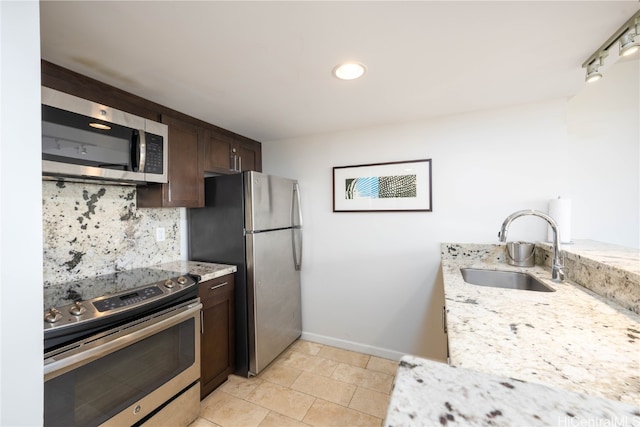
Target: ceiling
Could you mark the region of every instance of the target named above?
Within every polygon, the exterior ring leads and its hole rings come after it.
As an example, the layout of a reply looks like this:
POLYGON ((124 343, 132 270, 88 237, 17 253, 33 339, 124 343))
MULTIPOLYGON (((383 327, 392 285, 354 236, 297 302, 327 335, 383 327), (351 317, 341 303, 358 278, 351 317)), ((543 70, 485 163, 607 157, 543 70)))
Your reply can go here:
POLYGON ((267 141, 404 122, 574 95, 584 85, 583 61, 640 8, 638 0, 629 1, 413 1, 409 2, 271 1, 135 1, 42 1, 40 6, 42 58, 51 62, 256 140, 267 141), (368 68, 364 78, 354 81, 340 81, 330 74, 335 65, 347 60, 362 61, 368 68))

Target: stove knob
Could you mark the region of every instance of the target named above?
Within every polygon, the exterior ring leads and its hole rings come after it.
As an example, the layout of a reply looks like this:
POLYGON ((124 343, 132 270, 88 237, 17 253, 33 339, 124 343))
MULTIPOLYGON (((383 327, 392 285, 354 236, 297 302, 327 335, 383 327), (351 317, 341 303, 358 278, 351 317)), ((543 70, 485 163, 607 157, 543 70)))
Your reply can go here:
POLYGON ((54 308, 52 308, 46 312, 44 318, 45 321, 49 323, 54 323, 60 320, 62 317, 61 312, 54 308))
POLYGON ((181 285, 185 285, 183 284, 187 283, 187 278, 183 276, 179 276, 177 279, 177 282, 181 285))
POLYGON ((164 284, 165 287, 170 289, 174 287, 175 285, 175 284, 171 279, 167 279, 164 284))
POLYGON ((72 307, 69 310, 70 313, 75 316, 78 316, 86 312, 86 308, 82 305, 80 301, 76 301, 72 307))

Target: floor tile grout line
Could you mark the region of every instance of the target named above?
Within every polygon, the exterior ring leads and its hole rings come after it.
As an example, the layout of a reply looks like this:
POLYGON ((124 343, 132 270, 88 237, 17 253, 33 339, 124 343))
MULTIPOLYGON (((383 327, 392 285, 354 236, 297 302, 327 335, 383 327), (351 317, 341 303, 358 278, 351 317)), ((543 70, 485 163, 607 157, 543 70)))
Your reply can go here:
POLYGON ((314 399, 312 403, 307 410, 302 418, 303 419, 299 422, 303 422, 304 424, 304 420, 313 406, 316 402, 318 398, 314 396, 314 399))
MULTIPOLYGON (((300 376, 305 372, 335 381, 342 383, 342 384, 351 385, 390 396, 393 389, 393 381, 395 381, 395 375, 388 374, 380 371, 370 370, 371 371, 375 373, 379 373, 391 377, 392 381, 392 388, 388 391, 383 391, 360 384, 344 381, 333 377, 333 373, 330 375, 323 375, 315 372, 302 369, 300 373, 296 378, 290 385, 286 386, 267 379, 260 379, 262 380, 294 390, 291 387, 300 376)), ((358 366, 343 363, 343 364, 354 367, 359 368, 358 366)), ((369 370, 368 368, 362 368, 360 369, 369 370)), ((290 368, 293 369, 298 369, 296 368, 290 368)), ((333 372, 335 373, 335 368, 333 372)))
MULTIPOLYGON (((351 395, 350 401, 352 400, 356 390, 360 388, 371 391, 386 395, 390 397, 391 392, 386 392, 375 389, 359 384, 344 381, 331 377, 326 377, 326 376, 307 371, 303 371, 312 374, 338 382, 345 385, 351 385, 356 387, 352 396, 351 395)), ((295 382, 295 381, 290 385, 285 387, 305 394, 308 394, 304 392, 291 387, 295 382)), ((265 381, 273 383, 267 379, 264 380, 265 381)), ((311 395, 309 396, 318 397, 311 395)), ((282 384, 274 383, 280 385, 282 384)), ((344 404, 340 406, 345 406, 344 404)), ((349 407, 348 405, 345 407, 349 407)))
MULTIPOLYGON (((339 364, 341 363, 347 365, 363 369, 370 370, 374 372, 380 372, 376 370, 367 368, 366 366, 369 362, 366 363, 365 366, 360 366, 356 364, 349 363, 342 360, 339 360, 326 357, 317 355, 313 355, 306 353, 298 351, 294 349, 290 352, 297 352, 304 355, 322 359, 335 362, 339 364)), ((279 358, 275 360, 274 359, 274 363, 280 360, 280 358, 279 358)))
MULTIPOLYGON (((347 406, 342 405, 319 397, 315 397, 316 400, 319 399, 323 400, 330 403, 343 407, 343 408, 351 410, 367 416, 369 416, 384 421, 384 418, 381 419, 380 417, 365 412, 358 409, 347 406)), ((305 414, 305 418, 306 416, 308 414, 305 414)), ((310 407, 309 411, 312 408, 310 407)))
MULTIPOLYGON (((318 397, 290 388, 292 387, 282 386, 281 384, 275 383, 265 379, 264 382, 268 382, 275 385, 282 387, 290 391, 294 391, 305 395, 313 398, 313 401, 309 407, 306 411, 302 419, 308 414, 308 412, 318 398, 318 397)), ((251 393, 245 397, 241 399, 248 403, 252 404, 261 408, 265 409, 270 412, 274 412, 278 414, 297 421, 302 422, 302 420, 298 420, 286 414, 281 413, 276 410, 264 406, 252 401, 246 399, 251 393)))
MULTIPOLYGON (((350 405, 356 392, 358 388, 362 388, 368 390, 385 394, 376 390, 371 389, 353 384, 340 381, 341 380, 335 380, 341 383, 349 385, 354 385, 355 387, 354 392, 351 396, 348 404, 344 405, 316 396, 307 393, 299 390, 293 389, 290 387, 286 387, 276 383, 272 383, 283 387, 289 390, 297 392, 308 396, 314 399, 302 418, 302 420, 295 420, 302 422, 318 399, 321 399, 328 402, 335 404, 344 408, 349 409, 374 418, 381 419, 381 418, 377 416, 360 410, 356 408, 351 407, 350 405)), ((263 406, 249 400, 243 399, 249 403, 265 409, 271 412, 275 412, 286 417, 294 419, 285 414, 283 414, 277 411, 263 406)), ((266 379, 262 381, 271 382, 266 379)))
MULTIPOLYGON (((305 392, 293 389, 289 387, 284 387, 290 390, 306 395, 314 399, 312 403, 303 416, 302 420, 295 420, 305 423, 303 421, 306 416, 318 399, 324 400, 325 401, 362 414, 373 417, 380 420, 384 421, 384 419, 372 414, 365 412, 353 407, 349 406, 355 395, 356 390, 360 387, 356 385, 356 389, 350 399, 349 404, 345 405, 327 400, 327 399, 312 395, 305 392)), ((277 411, 260 405, 254 402, 243 399, 252 404, 265 409, 271 412, 271 411, 287 417, 293 419, 295 419, 285 414, 283 414, 277 411)), ((365 387, 361 387, 367 390, 376 391, 365 387)), ((351 383, 346 383, 342 382, 345 384, 349 384, 351 383)), ((268 382, 268 380, 263 380, 268 382)))

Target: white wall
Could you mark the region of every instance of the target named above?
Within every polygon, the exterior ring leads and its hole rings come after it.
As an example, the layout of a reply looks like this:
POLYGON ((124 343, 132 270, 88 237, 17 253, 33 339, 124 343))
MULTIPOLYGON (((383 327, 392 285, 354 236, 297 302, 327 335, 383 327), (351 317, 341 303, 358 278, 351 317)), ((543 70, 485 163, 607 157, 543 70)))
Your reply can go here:
POLYGON ((42 244, 40 124, 40 74, 39 3, 35 1, 0 1, 0 255, 0 426, 40 426, 43 420, 42 323, 42 244))
MULTIPOLYGON (((569 155, 565 122, 565 99, 500 110, 453 116, 428 121, 265 143, 263 147, 264 172, 297 178, 301 184, 305 237, 302 285, 304 337, 314 340, 387 357, 409 353, 440 359, 444 357, 444 336, 441 332, 442 289, 437 285, 441 242, 497 242, 497 233, 504 218, 515 210, 531 208, 546 211, 548 200, 567 192, 567 170, 563 165, 569 155), (418 159, 433 158, 433 213, 332 213, 332 166, 338 166, 418 159)), ((515 221, 510 230, 510 239, 543 240, 546 236, 546 222, 532 217, 515 221)))
MULTIPOLYGON (((496 242, 498 229, 505 216, 518 209, 532 208, 546 211, 548 200, 560 196, 573 198, 572 233, 573 239, 591 239, 640 248, 640 62, 636 59, 611 66, 598 84, 586 85, 570 101, 560 100, 392 126, 269 142, 263 145, 264 171, 300 179, 305 217, 305 267, 303 273, 303 330, 309 339, 389 357, 410 353, 442 359, 444 338, 440 330, 441 285, 438 273, 440 242, 496 242), (433 213, 332 213, 332 166, 418 159, 433 158, 433 213)), ((536 218, 521 218, 511 226, 509 240, 546 240, 545 223, 536 218)))
POLYGON ((571 153, 576 153, 569 165, 573 212, 573 226, 584 237, 630 247, 640 248, 640 60, 636 57, 634 61, 619 61, 606 70, 602 79, 584 87, 568 104, 568 130, 571 153))

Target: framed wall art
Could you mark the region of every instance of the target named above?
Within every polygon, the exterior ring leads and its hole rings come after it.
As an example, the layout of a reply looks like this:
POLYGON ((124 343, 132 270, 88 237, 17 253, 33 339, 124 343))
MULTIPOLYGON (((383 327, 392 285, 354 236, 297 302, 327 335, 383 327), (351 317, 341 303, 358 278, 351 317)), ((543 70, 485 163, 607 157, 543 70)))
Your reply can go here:
POLYGON ((432 194, 431 175, 432 163, 431 159, 345 166, 333 167, 333 212, 365 212, 432 211, 432 194))

